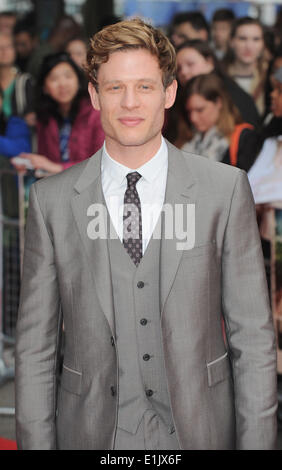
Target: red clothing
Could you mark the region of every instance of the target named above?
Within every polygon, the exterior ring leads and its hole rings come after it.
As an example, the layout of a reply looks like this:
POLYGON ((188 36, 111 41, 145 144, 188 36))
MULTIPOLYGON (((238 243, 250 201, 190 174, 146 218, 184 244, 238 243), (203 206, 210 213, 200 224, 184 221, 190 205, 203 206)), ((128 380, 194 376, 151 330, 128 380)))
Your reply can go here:
POLYGON ((100 120, 100 113, 94 109, 88 99, 82 99, 78 114, 73 123, 68 145, 69 151, 69 162, 61 162, 59 139, 59 129, 58 124, 55 118, 51 117, 47 125, 45 125, 39 122, 37 124, 38 153, 48 158, 52 161, 63 165, 64 169, 89 157, 95 153, 102 145, 104 141, 104 134, 100 120))

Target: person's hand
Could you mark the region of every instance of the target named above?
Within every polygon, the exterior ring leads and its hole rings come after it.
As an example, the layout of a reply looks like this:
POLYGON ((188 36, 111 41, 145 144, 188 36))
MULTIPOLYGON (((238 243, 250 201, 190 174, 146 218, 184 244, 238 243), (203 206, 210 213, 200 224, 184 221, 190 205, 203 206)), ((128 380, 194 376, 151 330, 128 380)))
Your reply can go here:
POLYGON ((26 165, 22 164, 19 164, 16 160, 16 156, 15 158, 11 158, 10 161, 13 166, 14 166, 18 173, 20 173, 25 174, 27 170, 27 169, 26 165))
POLYGON ((35 112, 29 112, 31 113, 27 113, 24 117, 25 122, 29 125, 28 126, 34 127, 36 124, 36 116, 35 112))
POLYGON ((33 165, 34 169, 40 169, 45 171, 49 173, 58 173, 62 171, 63 170, 63 166, 54 162, 53 162, 46 157, 41 155, 30 153, 21 153, 19 156, 26 159, 30 160, 31 164, 33 165))

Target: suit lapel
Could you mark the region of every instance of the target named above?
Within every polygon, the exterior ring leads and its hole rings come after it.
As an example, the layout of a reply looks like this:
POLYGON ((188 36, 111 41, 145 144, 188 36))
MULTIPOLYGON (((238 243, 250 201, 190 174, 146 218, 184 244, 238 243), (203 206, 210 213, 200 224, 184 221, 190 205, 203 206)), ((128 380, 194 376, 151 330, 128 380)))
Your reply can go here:
MULTIPOLYGON (((168 148, 168 172, 165 199, 165 205, 170 205, 175 215, 175 205, 179 204, 183 205, 183 228, 187 227, 186 208, 187 204, 195 204, 197 196, 197 185, 192 173, 188 168, 187 164, 184 160, 182 153, 167 141, 168 148)), ((166 237, 165 222, 165 210, 162 213, 162 233, 160 263, 160 293, 161 315, 163 312, 164 306, 175 277, 183 252, 183 250, 177 249, 177 244, 180 240, 176 237, 175 228, 175 219, 173 216, 173 222, 174 228, 172 238, 166 237)))
MULTIPOLYGON (((80 176, 74 187, 78 194, 74 196, 71 202, 73 214, 86 254, 90 270, 102 310, 107 318, 110 327, 113 334, 115 333, 113 300, 110 265, 107 240, 102 238, 92 239, 88 236, 87 230, 89 222, 94 219, 86 215, 87 211, 90 206, 94 204, 101 204, 106 210, 106 206, 103 195, 101 180, 101 160, 102 152, 100 149, 88 162, 84 170, 80 176)), ((99 219, 103 223, 106 231, 108 221, 107 216, 103 220, 99 219)))
MULTIPOLYGON (((88 208, 93 204, 103 204, 106 208, 103 196, 101 180, 101 160, 102 152, 100 149, 88 162, 74 187, 77 193, 73 198, 71 203, 74 217, 85 250, 93 280, 102 309, 107 319, 113 334, 115 333, 113 299, 110 264, 107 240, 99 238, 93 240, 88 237, 87 230, 88 225, 91 220, 87 215, 88 208)), ((197 195, 197 184, 180 151, 179 151, 167 141, 168 149, 168 172, 165 199, 165 204, 170 205, 174 209, 176 203, 184 205, 196 203, 197 195)), ((160 260, 160 291, 161 313, 162 314, 167 297, 174 280, 183 252, 177 249, 178 240, 174 229, 172 238, 165 238, 165 227, 164 212, 162 212, 162 234, 160 260)), ((184 217, 184 227, 187 225, 184 217)), ((187 211, 183 210, 184 216, 187 211)))

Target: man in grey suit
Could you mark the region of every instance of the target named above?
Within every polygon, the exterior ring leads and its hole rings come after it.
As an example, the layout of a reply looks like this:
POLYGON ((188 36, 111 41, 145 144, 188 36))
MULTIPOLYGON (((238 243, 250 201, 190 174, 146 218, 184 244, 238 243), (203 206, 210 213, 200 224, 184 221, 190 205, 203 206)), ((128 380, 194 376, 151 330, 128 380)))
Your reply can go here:
POLYGON ((93 106, 101 112, 101 120, 106 135, 104 147, 89 159, 59 174, 41 180, 31 187, 16 345, 16 414, 18 447, 27 449, 273 449, 276 441, 276 346, 254 205, 246 174, 242 171, 220 163, 213 163, 200 156, 182 153, 161 137, 165 109, 173 105, 176 92, 174 49, 161 32, 139 20, 130 20, 108 26, 93 37, 88 55, 89 91, 93 106), (62 374, 57 378, 62 323, 64 328, 65 341, 62 374))

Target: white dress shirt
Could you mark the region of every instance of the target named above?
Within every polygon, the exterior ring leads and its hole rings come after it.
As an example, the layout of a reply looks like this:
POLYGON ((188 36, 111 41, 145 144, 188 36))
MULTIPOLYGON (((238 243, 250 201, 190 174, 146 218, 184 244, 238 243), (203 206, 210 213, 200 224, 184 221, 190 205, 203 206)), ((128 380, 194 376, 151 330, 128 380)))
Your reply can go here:
POLYGON ((105 143, 103 147, 101 165, 102 187, 107 207, 115 230, 122 243, 123 241, 123 215, 124 195, 127 188, 127 183, 126 174, 136 171, 142 175, 136 185, 141 204, 142 226, 142 250, 144 254, 153 232, 161 212, 165 197, 168 163, 168 150, 165 141, 162 136, 161 146, 158 151, 150 160, 140 167, 136 169, 129 168, 121 164, 115 160, 108 154, 105 143))

